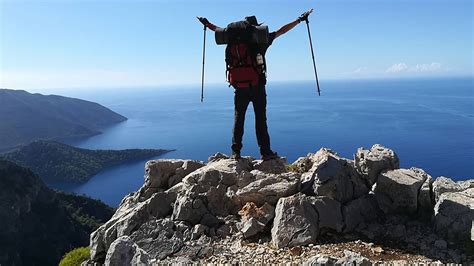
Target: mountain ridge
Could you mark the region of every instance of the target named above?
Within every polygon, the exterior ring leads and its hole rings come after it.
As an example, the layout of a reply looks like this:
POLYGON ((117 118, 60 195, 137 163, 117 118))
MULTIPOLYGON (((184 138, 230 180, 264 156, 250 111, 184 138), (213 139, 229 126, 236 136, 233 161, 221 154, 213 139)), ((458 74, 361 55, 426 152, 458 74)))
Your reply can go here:
POLYGON ((59 140, 74 137, 74 138, 85 137, 100 134, 102 129, 113 124, 126 121, 127 118, 97 103, 80 99, 55 95, 45 95, 37 93, 30 93, 24 90, 14 90, 2 88, 0 92, 0 150, 7 150, 30 142, 36 140, 59 140))

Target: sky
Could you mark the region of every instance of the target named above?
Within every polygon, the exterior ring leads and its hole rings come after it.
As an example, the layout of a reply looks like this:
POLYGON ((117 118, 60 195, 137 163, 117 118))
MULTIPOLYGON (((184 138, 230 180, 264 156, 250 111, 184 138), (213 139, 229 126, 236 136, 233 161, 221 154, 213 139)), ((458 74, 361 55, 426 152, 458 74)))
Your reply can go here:
MULTIPOLYGON (((317 67, 320 80, 438 77, 460 77, 473 76, 473 1, 467 0, 329 0, 307 1, 300 0, 208 1, 166 1, 112 0, 93 1, 89 0, 25 0, 0 0, 0 87, 15 89, 158 86, 200 83, 202 62, 203 34, 202 24, 197 21, 196 16, 204 16, 218 26, 225 27, 228 23, 240 20, 249 15, 255 15, 273 31, 297 18, 301 13, 311 8, 316 10, 310 17, 310 26, 313 39, 317 67)), ((302 22, 291 31, 275 40, 267 53, 268 77, 270 81, 314 80, 306 25, 302 22)), ((215 44, 213 32, 207 31, 205 76, 206 83, 225 84, 224 46, 215 44)))

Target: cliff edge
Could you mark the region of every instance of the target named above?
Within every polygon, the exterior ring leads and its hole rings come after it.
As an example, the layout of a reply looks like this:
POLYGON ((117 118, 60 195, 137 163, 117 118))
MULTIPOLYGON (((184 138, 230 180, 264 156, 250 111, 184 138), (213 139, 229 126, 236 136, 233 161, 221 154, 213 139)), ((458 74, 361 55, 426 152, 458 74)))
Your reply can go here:
POLYGON ((190 160, 156 160, 147 162, 145 169, 145 183, 139 190, 125 197, 113 217, 92 234, 90 239, 91 257, 84 265, 100 264, 111 265, 154 265, 164 263, 247 263, 252 264, 293 263, 310 265, 344 263, 365 264, 395 262, 449 262, 464 263, 473 261, 474 180, 455 182, 445 176, 434 179, 420 168, 400 169, 398 155, 392 150, 377 144, 368 149, 358 148, 353 160, 342 158, 334 151, 324 148, 300 158, 288 166, 284 158, 268 161, 256 160, 248 156, 236 161, 221 153, 211 156, 207 163, 190 160))

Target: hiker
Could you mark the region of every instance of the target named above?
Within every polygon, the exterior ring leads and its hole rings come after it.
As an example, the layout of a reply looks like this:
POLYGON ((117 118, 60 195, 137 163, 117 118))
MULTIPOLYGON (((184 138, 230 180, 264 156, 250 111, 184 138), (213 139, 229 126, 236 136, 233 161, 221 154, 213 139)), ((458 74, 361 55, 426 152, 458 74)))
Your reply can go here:
MULTIPOLYGON (((269 160, 278 158, 278 154, 270 149, 270 139, 267 128, 266 109, 267 104, 265 87, 266 83, 266 76, 265 55, 266 51, 275 39, 292 29, 301 22, 307 20, 311 11, 307 11, 300 16, 295 20, 283 26, 276 31, 269 33, 267 44, 255 44, 246 46, 242 49, 247 49, 252 50, 249 52, 240 50, 240 45, 236 52, 240 60, 241 54, 252 54, 252 56, 247 58, 252 61, 249 65, 250 70, 246 72, 251 72, 255 69, 259 71, 243 85, 233 83, 231 75, 228 76, 229 81, 234 88, 234 119, 232 143, 232 159, 241 159, 242 140, 244 132, 244 124, 246 111, 250 102, 252 102, 255 115, 255 124, 257 139, 262 160, 269 160)), ((211 23, 205 17, 198 17, 199 21, 206 27, 213 31, 222 30, 222 29, 211 23)), ((259 26, 256 16, 245 17, 244 23, 254 26, 259 26)), ((229 44, 226 50, 226 55, 227 71, 231 71, 232 67, 229 62, 232 55, 233 51, 229 51, 229 44)), ((252 73, 246 74, 252 76, 252 73)), ((242 64, 242 60, 238 63, 242 64)))

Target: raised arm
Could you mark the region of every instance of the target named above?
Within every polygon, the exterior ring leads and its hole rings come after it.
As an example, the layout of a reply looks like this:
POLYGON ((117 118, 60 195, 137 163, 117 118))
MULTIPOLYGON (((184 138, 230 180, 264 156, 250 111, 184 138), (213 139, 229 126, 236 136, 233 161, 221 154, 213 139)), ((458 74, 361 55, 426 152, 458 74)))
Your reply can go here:
POLYGON ((201 17, 197 17, 200 22, 206 27, 213 31, 214 31, 219 28, 219 27, 211 23, 206 19, 208 18, 201 17))
POLYGON ((297 19, 296 20, 289 23, 285 25, 278 29, 275 33, 276 33, 275 38, 277 38, 282 35, 294 28, 294 27, 301 22, 299 21, 301 20, 297 19))
POLYGON ((276 33, 275 38, 276 38, 284 34, 292 29, 301 22, 304 21, 305 21, 309 18, 308 17, 313 10, 314 9, 308 10, 310 11, 305 12, 296 19, 296 20, 289 23, 283 26, 274 33, 276 33))

